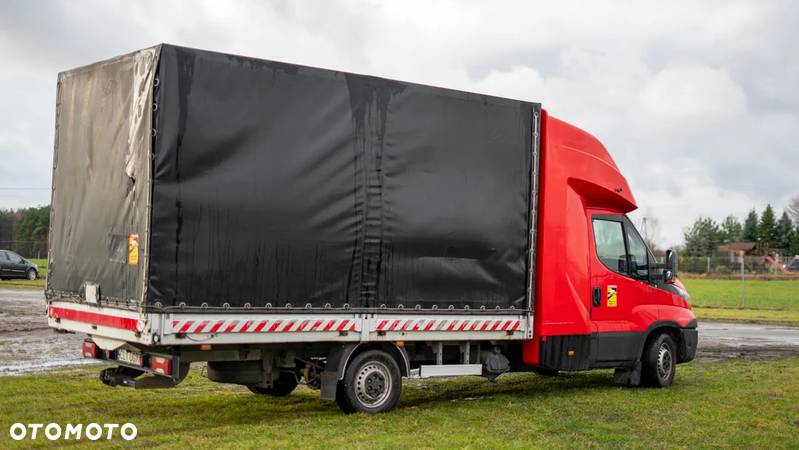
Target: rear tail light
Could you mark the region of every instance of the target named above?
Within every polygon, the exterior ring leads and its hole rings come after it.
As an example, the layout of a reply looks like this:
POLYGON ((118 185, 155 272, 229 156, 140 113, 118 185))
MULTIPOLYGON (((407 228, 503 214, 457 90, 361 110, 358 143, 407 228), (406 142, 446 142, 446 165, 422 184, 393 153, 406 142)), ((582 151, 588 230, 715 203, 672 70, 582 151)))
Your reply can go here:
POLYGON ((164 375, 171 375, 172 365, 172 360, 168 358, 161 357, 155 356, 150 356, 150 368, 156 373, 164 375))
POLYGON ((83 357, 88 358, 97 358, 97 345, 92 342, 83 341, 82 346, 82 353, 83 357))

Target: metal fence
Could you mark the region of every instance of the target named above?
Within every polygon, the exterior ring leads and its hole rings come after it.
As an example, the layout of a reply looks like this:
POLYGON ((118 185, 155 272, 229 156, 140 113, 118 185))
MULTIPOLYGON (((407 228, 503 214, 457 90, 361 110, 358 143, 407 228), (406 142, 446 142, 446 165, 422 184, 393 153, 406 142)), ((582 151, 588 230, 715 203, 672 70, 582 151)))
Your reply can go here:
POLYGON ((799 275, 799 256, 784 256, 780 255, 760 256, 731 256, 726 255, 722 256, 699 257, 680 256, 678 263, 678 272, 697 274, 733 275, 747 274, 783 276, 788 275, 799 275))

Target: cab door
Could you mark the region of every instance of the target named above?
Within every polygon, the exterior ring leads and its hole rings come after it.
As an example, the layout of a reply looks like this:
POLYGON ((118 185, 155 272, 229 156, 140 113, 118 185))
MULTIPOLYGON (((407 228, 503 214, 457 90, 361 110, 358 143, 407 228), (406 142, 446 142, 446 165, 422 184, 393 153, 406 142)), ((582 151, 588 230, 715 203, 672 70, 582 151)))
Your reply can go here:
POLYGON ((11 277, 11 272, 10 268, 11 264, 11 261, 7 252, 5 251, 0 251, 0 277, 11 277))
POLYGON ((597 331, 637 331, 658 319, 656 313, 657 308, 647 308, 641 306, 668 303, 667 293, 656 286, 657 276, 650 270, 654 266, 651 255, 643 240, 625 215, 613 214, 591 214, 591 240, 594 244, 590 258, 591 300, 591 319, 595 322, 597 331))
POLYGON ((23 258, 19 255, 13 252, 7 251, 7 254, 10 261, 9 269, 11 276, 16 277, 26 277, 27 266, 23 258))
MULTIPOLYGON (((639 297, 638 287, 628 273, 628 250, 625 235, 623 215, 610 215, 598 214, 591 217, 592 241, 594 245, 590 260, 591 316, 592 321, 624 321, 628 318, 632 297, 639 297)), ((617 324, 614 328, 624 328, 623 324, 617 324)))

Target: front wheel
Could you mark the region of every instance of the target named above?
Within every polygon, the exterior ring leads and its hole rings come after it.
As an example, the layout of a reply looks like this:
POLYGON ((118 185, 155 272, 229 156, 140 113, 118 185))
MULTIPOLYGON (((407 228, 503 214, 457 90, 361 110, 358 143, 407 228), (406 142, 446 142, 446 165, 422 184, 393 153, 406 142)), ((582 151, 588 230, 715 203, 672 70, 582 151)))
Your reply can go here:
POLYGON ((649 342, 643 353, 642 360, 642 381, 645 385, 655 387, 666 387, 671 385, 674 379, 676 370, 676 346, 671 336, 667 334, 661 334, 649 342))
POLYGON ((27 273, 27 279, 32 281, 37 279, 37 273, 34 269, 30 269, 27 273))
POLYGON ((380 350, 369 350, 358 355, 348 364, 343 381, 339 382, 336 400, 340 408, 346 413, 360 412, 367 413, 381 413, 392 409, 397 403, 400 397, 402 381, 399 366, 392 356, 380 350))

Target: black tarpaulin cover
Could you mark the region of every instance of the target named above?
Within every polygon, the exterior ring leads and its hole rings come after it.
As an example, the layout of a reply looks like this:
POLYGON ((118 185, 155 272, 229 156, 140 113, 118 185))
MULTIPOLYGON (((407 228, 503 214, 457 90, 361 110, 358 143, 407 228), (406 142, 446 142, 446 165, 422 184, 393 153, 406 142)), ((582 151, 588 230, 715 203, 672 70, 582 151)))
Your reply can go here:
POLYGON ((80 293, 85 282, 99 283, 105 300, 140 303, 144 290, 145 264, 127 265, 129 236, 139 234, 141 246, 146 247, 147 203, 150 190, 151 119, 153 83, 158 56, 158 48, 151 48, 59 74, 57 88, 56 123, 47 289, 48 296, 80 293))
MULTIPOLYGON (((120 279, 97 278, 104 293, 146 301, 147 305, 229 307, 295 306, 368 308, 397 306, 429 308, 524 308, 526 304, 528 255, 537 150, 532 134, 539 108, 537 104, 347 73, 170 46, 160 45, 154 70, 151 116, 133 119, 152 123, 151 160, 151 205, 148 224, 133 223, 122 231, 109 229, 118 222, 120 193, 94 191, 94 177, 129 178, 115 148, 105 147, 103 166, 109 174, 54 173, 57 236, 84 235, 78 216, 100 216, 90 233, 100 237, 137 232, 147 237, 139 267, 109 261, 109 255, 51 241, 52 253, 86 261, 87 268, 76 265, 56 268, 70 272, 50 281, 50 289, 68 291, 97 275, 98 265, 111 264, 120 279), (134 273, 146 263, 145 292, 129 288, 134 273), (96 202, 75 201, 74 196, 110 196, 96 202), (83 184, 80 193, 58 192, 74 183, 83 184)), ((94 105, 86 117, 69 124, 85 140, 59 144, 70 146, 70 158, 86 160, 85 152, 103 139, 84 132, 107 120, 131 121, 130 117, 102 118, 94 105)), ((96 101, 78 86, 74 93, 93 106, 96 101)), ((147 205, 135 202, 141 216, 147 205)), ((59 134, 66 119, 59 115, 59 134)))

